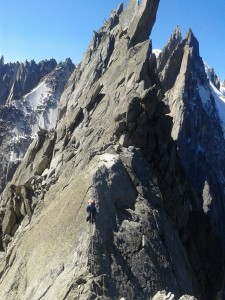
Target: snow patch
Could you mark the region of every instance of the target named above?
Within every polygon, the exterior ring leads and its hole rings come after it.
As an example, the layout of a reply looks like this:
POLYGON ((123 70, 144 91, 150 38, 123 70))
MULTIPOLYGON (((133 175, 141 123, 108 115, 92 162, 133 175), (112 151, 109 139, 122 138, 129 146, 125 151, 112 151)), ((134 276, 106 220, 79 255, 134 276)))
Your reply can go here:
POLYGON ((225 87, 220 86, 220 91, 225 97, 225 87))
POLYGON ((10 149, 11 147, 9 161, 14 162, 18 162, 22 160, 23 156, 23 151, 21 151, 23 148, 23 143, 25 146, 28 141, 29 143, 29 136, 22 134, 24 135, 20 135, 15 129, 13 132, 15 135, 12 139, 10 149))
POLYGON ((215 102, 219 115, 221 123, 222 128, 223 130, 224 136, 225 138, 225 96, 210 82, 211 91, 213 96, 215 100, 215 102))
POLYGON ((57 121, 57 113, 58 109, 54 108, 49 108, 41 114, 39 118, 38 125, 42 128, 48 130, 54 129, 57 121))
POLYGON ((23 98, 26 104, 33 110, 35 110, 47 100, 52 90, 51 88, 47 86, 45 81, 42 81, 38 86, 34 88, 31 92, 24 96, 24 98, 23 98))
POLYGON ((62 93, 64 89, 64 86, 72 72, 72 66, 67 69, 67 62, 65 63, 60 63, 52 72, 48 74, 28 93, 21 98, 11 100, 9 104, 7 104, 8 110, 12 115, 11 121, 13 126, 11 132, 10 148, 7 154, 11 162, 21 160, 31 141, 35 136, 38 131, 42 128, 48 131, 53 129, 56 127, 58 112, 58 105, 62 93))
POLYGON ((21 111, 26 115, 27 113, 27 109, 24 103, 26 102, 23 100, 12 100, 11 102, 11 106, 12 106, 21 111))
POLYGON ((206 74, 210 81, 212 81, 211 74, 212 67, 211 69, 210 67, 205 61, 204 64, 206 74))
POLYGON ((161 50, 159 49, 153 49, 152 52, 152 53, 156 54, 155 55, 157 59, 158 57, 161 52, 161 50))
POLYGON ((18 108, 22 109, 24 114, 34 120, 34 122, 31 122, 31 135, 33 136, 37 131, 40 127, 44 129, 49 130, 55 128, 57 120, 57 115, 58 109, 56 103, 60 100, 55 98, 57 97, 52 95, 54 94, 52 87, 47 85, 46 81, 43 81, 36 86, 31 92, 24 96, 22 102, 21 101, 17 103, 18 108))
POLYGON ((114 155, 109 153, 105 153, 101 155, 99 155, 99 162, 98 166, 102 166, 104 165, 108 168, 112 167, 118 159, 119 157, 118 155, 114 155))
POLYGON ((207 104, 210 98, 210 91, 205 87, 201 85, 199 85, 198 88, 200 97, 203 104, 207 104))
POLYGON ((23 156, 22 155, 18 156, 17 152, 16 152, 12 150, 11 152, 10 150, 10 156, 9 161, 12 162, 20 162, 22 160, 23 156))
POLYGON ((49 130, 55 128, 57 120, 57 115, 58 109, 57 103, 59 99, 54 91, 52 87, 47 84, 47 79, 39 83, 32 91, 25 95, 22 99, 18 100, 13 100, 9 105, 15 108, 22 112, 21 116, 15 121, 14 127, 12 131, 13 136, 9 156, 9 160, 12 162, 17 162, 21 160, 28 146, 30 141, 35 135, 39 128, 40 127, 44 129, 49 130))
MULTIPOLYGON (((220 120, 220 121, 224 135, 225 138, 225 87, 220 86, 220 90, 217 89, 212 82, 211 73, 212 68, 210 68, 204 61, 205 71, 209 80, 210 88, 210 94, 214 97, 216 106, 220 120)), ((207 95, 206 88, 202 87, 199 87, 199 92, 201 95, 202 102, 205 104, 207 103, 207 99, 209 99, 210 95, 207 95)))

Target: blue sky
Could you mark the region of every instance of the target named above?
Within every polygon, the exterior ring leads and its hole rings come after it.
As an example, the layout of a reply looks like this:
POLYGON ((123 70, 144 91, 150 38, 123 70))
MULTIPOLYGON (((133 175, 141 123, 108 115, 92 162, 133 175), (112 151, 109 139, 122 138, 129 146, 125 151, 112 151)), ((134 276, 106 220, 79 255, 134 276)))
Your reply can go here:
MULTIPOLYGON (((0 55, 3 54, 6 62, 22 61, 34 59, 37 61, 44 59, 54 58, 58 61, 63 60, 67 57, 71 57, 74 62, 78 63, 82 58, 83 53, 85 52, 93 34, 93 30, 98 30, 103 23, 104 18, 108 19, 112 9, 116 8, 121 1, 113 0, 102 1, 98 0, 88 0, 84 1, 72 0, 0 0, 0 55)), ((178 24, 181 28, 182 36, 185 37, 187 31, 190 27, 199 41, 200 45, 200 53, 203 58, 216 72, 221 79, 225 79, 225 40, 224 36, 225 28, 225 0, 210 1, 206 0, 161 0, 156 21, 151 37, 153 41, 153 47, 161 49, 166 43, 170 35, 178 24)), ((123 1, 125 5, 129 1, 123 1)))

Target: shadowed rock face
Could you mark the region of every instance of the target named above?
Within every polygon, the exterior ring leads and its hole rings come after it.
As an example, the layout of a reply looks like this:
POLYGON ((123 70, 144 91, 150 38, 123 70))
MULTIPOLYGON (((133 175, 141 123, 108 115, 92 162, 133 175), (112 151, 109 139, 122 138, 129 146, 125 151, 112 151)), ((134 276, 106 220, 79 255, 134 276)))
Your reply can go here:
MULTIPOLYGON (((204 70, 204 65, 199 54, 198 42, 190 30, 185 39, 175 39, 176 36, 181 36, 176 31, 171 37, 167 45, 160 55, 158 63, 159 76, 163 85, 167 91, 166 95, 171 111, 170 115, 173 117, 173 123, 172 136, 177 142, 178 151, 185 174, 195 191, 198 201, 194 204, 193 211, 190 215, 189 231, 191 230, 193 239, 191 243, 195 251, 190 252, 190 260, 196 271, 204 266, 204 261, 208 262, 206 274, 198 274, 198 279, 202 287, 208 285, 209 289, 205 293, 205 298, 214 299, 214 287, 223 279, 224 265, 224 215, 225 183, 224 179, 225 169, 225 142, 218 113, 210 86, 204 70), (172 54, 168 57, 167 53, 173 44, 172 54), (215 255, 215 252, 221 254, 215 255), (214 247, 210 247, 213 243, 214 247)), ((189 237, 185 242, 190 243, 189 237)))
MULTIPOLYGON (((57 127, 50 132, 42 130, 31 144, 13 178, 1 196, 1 232, 0 297, 7 300, 14 299, 121 299, 151 299, 159 291, 164 290, 172 292, 167 297, 166 293, 157 294, 154 299, 174 299, 193 299, 185 295, 193 295, 198 299, 214 299, 221 288, 224 269, 222 239, 217 230, 212 226, 213 214, 205 214, 194 182, 190 181, 183 158, 186 150, 179 138, 182 134, 181 116, 174 113, 172 105, 185 87, 183 83, 195 65, 194 57, 198 56, 197 42, 191 32, 183 42, 178 28, 172 37, 172 44, 168 44, 157 64, 156 58, 151 52, 151 44, 148 37, 153 25, 159 1, 144 1, 139 5, 137 1, 131 0, 124 12, 122 4, 114 11, 107 22, 96 32, 81 62, 70 77, 60 100, 57 127), (85 203, 90 196, 96 199, 97 215, 95 224, 85 223, 85 203), (205 238, 209 232, 210 241, 217 247, 212 248, 205 238), (170 78, 171 71, 175 78, 170 78)), ((200 67, 199 80, 203 82, 207 81, 198 61, 200 67)), ((204 189, 205 196, 211 193, 207 185, 204 189)), ((220 229, 224 228, 221 221, 220 229)))
POLYGON ((213 68, 210 68, 209 71, 210 80, 211 80, 215 87, 219 90, 220 90, 220 86, 223 86, 223 82, 221 85, 220 82, 220 81, 213 68))

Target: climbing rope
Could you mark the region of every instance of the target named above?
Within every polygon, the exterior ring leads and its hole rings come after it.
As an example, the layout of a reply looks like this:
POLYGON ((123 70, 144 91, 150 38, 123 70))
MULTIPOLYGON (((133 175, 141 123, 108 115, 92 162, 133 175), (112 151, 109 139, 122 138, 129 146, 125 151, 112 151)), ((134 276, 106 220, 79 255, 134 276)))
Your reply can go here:
POLYGON ((87 188, 89 189, 87 189, 85 194, 78 209, 77 213, 75 217, 75 220, 77 220, 77 217, 79 213, 85 199, 88 192, 91 187, 93 187, 93 185, 92 185, 87 188))
POLYGON ((92 220, 93 222, 92 217, 92 213, 91 213, 90 228, 90 233, 92 238, 91 239, 91 252, 90 261, 90 265, 91 273, 93 273, 94 258, 93 255, 94 250, 92 249, 94 248, 93 245, 93 225, 92 220))

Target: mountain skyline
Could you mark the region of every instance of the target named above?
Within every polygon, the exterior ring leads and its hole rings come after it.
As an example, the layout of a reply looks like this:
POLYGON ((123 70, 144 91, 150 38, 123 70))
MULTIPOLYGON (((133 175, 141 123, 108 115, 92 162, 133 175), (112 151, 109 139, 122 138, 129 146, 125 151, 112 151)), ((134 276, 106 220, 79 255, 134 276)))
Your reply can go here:
MULTIPOLYGON (((115 9, 121 1, 115 0, 107 1, 104 5, 99 1, 94 3, 89 0, 82 3, 76 3, 70 0, 62 5, 60 0, 52 2, 43 0, 36 2, 25 0, 21 1, 20 5, 12 0, 6 2, 0 1, 1 8, 0 17, 0 36, 1 40, 0 51, 0 55, 4 54, 5 62, 10 62, 30 60, 40 61, 44 59, 55 58, 58 62, 63 61, 69 56, 76 65, 82 60, 83 54, 93 36, 93 31, 103 25, 105 19, 109 18, 109 11, 115 9)), ((162 49, 168 40, 170 35, 177 25, 179 25, 184 38, 189 28, 191 28, 198 40, 200 45, 200 53, 203 59, 208 65, 214 69, 221 81, 225 79, 225 64, 223 56, 225 45, 225 41, 220 38, 220 30, 217 28, 223 28, 225 23, 222 13, 225 9, 225 3, 221 0, 217 1, 216 7, 213 3, 206 3, 202 0, 197 2, 192 0, 187 3, 181 3, 177 0, 160 3, 158 13, 151 37, 153 44, 153 48, 157 48, 162 49)), ((128 1, 123 1, 125 8, 128 1)))

